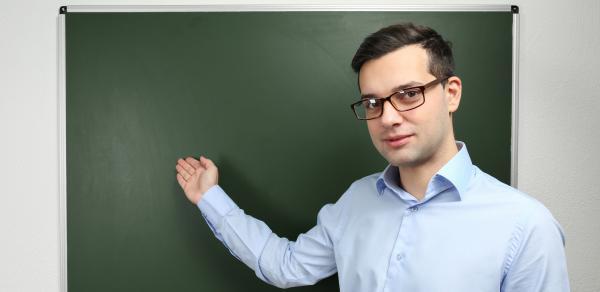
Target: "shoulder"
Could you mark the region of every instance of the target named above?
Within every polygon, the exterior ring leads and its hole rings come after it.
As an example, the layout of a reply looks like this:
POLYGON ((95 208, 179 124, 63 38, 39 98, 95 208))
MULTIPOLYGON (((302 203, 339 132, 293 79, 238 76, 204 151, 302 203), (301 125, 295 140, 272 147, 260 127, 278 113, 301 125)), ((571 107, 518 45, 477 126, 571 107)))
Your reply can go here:
POLYGON ((501 214, 507 217, 505 220, 510 220, 514 225, 513 240, 522 241, 526 237, 534 233, 538 236, 559 239, 564 243, 564 239, 563 230, 548 208, 535 198, 500 181, 488 174, 478 169, 477 170, 477 178, 471 187, 476 188, 476 200, 484 201, 495 205, 499 209, 501 214))
POLYGON ((469 199, 478 206, 486 206, 486 213, 496 218, 497 226, 502 226, 506 228, 498 228, 497 231, 504 230, 508 245, 505 252, 504 272, 505 276, 510 270, 517 271, 527 266, 539 267, 539 263, 534 263, 540 259, 550 262, 556 262, 556 266, 561 266, 564 258, 564 248, 565 240, 563 230, 548 208, 535 198, 500 181, 477 168, 475 178, 468 189, 470 193, 469 199))
POLYGON ((505 205, 518 212, 534 215, 533 217, 552 217, 550 211, 539 201, 533 197, 517 189, 502 182, 477 168, 476 171, 476 178, 469 188, 476 195, 472 197, 476 200, 481 200, 500 205, 505 205))
POLYGON ((371 188, 376 188, 376 185, 377 181, 381 174, 381 172, 377 172, 379 173, 374 173, 366 176, 354 181, 350 186, 348 190, 350 191, 351 190, 367 188, 369 190, 371 190, 371 188))
POLYGON ((335 203, 327 204, 321 208, 318 217, 318 224, 324 225, 332 236, 335 239, 343 226, 347 225, 348 220, 355 218, 357 214, 361 214, 362 212, 369 203, 371 204, 377 199, 377 190, 376 183, 380 173, 375 173, 354 181, 340 197, 335 203))
POLYGON ((350 184, 350 185, 335 203, 326 205, 325 208, 330 210, 331 212, 346 216, 350 213, 362 208, 367 203, 374 200, 378 197, 377 182, 380 173, 375 173, 359 179, 350 184))
POLYGON ((377 173, 374 173, 358 179, 351 183, 347 190, 344 192, 338 201, 338 204, 353 204, 358 201, 362 201, 369 200, 376 198, 378 194, 377 187, 377 181, 381 174, 381 172, 377 173))

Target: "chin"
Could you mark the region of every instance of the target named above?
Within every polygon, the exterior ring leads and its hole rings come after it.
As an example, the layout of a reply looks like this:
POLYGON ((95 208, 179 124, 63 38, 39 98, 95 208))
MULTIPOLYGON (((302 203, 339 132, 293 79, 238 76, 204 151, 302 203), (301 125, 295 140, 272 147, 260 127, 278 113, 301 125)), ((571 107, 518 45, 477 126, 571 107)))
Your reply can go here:
POLYGON ((420 158, 420 153, 414 151, 410 151, 410 149, 403 149, 401 150, 397 150, 388 152, 383 155, 390 164, 394 166, 401 167, 413 167, 422 164, 424 159, 420 158))
POLYGON ((389 163, 394 166, 399 167, 411 167, 417 165, 416 161, 407 159, 399 160, 401 159, 397 159, 395 160, 388 160, 389 163))
POLYGON ((406 166, 410 166, 415 164, 415 159, 412 157, 405 155, 397 155, 397 152, 396 155, 386 155, 384 156, 389 163, 394 166, 400 166, 398 167, 406 166))

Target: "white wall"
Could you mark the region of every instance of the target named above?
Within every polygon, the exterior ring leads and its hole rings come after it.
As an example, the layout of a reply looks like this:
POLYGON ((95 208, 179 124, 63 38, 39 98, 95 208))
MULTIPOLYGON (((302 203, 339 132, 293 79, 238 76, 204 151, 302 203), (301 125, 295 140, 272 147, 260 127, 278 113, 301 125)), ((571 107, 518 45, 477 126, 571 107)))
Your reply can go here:
MULTIPOLYGON (((600 194, 600 157, 597 149, 600 144, 600 83, 596 74, 600 65, 600 2, 595 0, 563 1, 468 1, 414 1, 409 4, 515 4, 521 7, 519 163, 519 188, 544 202, 566 230, 567 252, 572 291, 600 291, 600 194)), ((4 0, 0 8, 0 280, 0 291, 59 291, 60 264, 59 257, 58 165, 57 50, 57 13, 59 5, 90 4, 214 4, 235 3, 230 1, 100 1, 4 0)), ((303 1, 284 0, 278 3, 368 4, 368 1, 303 1)), ((261 1, 236 1, 240 4, 269 3, 261 1)), ((397 4, 402 2, 389 0, 376 2, 397 4)))

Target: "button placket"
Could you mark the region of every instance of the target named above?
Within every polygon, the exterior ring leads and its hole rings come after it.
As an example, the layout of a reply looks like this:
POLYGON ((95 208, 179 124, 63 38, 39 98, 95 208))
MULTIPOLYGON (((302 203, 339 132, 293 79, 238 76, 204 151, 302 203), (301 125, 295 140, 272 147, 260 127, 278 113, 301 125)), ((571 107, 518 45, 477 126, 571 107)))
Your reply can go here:
POLYGON ((405 253, 407 248, 410 244, 410 241, 408 239, 409 232, 406 229, 411 227, 413 219, 409 217, 419 210, 419 206, 413 206, 406 209, 403 220, 397 243, 393 251, 396 253, 396 261, 399 265, 403 260, 406 254, 405 253))
POLYGON ((384 291, 388 291, 394 287, 394 283, 398 281, 398 277, 402 274, 403 267, 402 266, 405 260, 406 253, 412 243, 410 236, 411 232, 410 229, 413 228, 413 219, 411 215, 419 210, 419 206, 413 206, 405 209, 398 233, 398 235, 392 251, 388 271, 386 278, 387 278, 384 291))
POLYGON ((404 214, 402 215, 402 219, 394 247, 390 256, 390 260, 388 270, 386 277, 386 283, 384 286, 384 291, 396 291, 397 289, 396 285, 402 281, 401 277, 403 273, 407 250, 410 250, 410 245, 413 244, 414 239, 410 239, 411 228, 414 228, 413 216, 412 215, 420 209, 417 205, 404 209, 404 214))

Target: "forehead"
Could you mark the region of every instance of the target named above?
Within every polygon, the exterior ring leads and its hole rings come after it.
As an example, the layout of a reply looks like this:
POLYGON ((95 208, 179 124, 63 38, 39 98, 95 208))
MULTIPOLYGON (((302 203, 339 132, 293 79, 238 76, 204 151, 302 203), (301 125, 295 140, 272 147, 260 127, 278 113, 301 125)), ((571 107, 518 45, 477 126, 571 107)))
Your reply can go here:
POLYGON ((368 94, 381 95, 388 94, 392 89, 401 85, 413 82, 424 84, 434 77, 429 72, 428 66, 429 62, 427 51, 417 44, 403 47, 391 52, 376 59, 370 60, 364 63, 359 73, 359 85, 362 94, 368 94))

